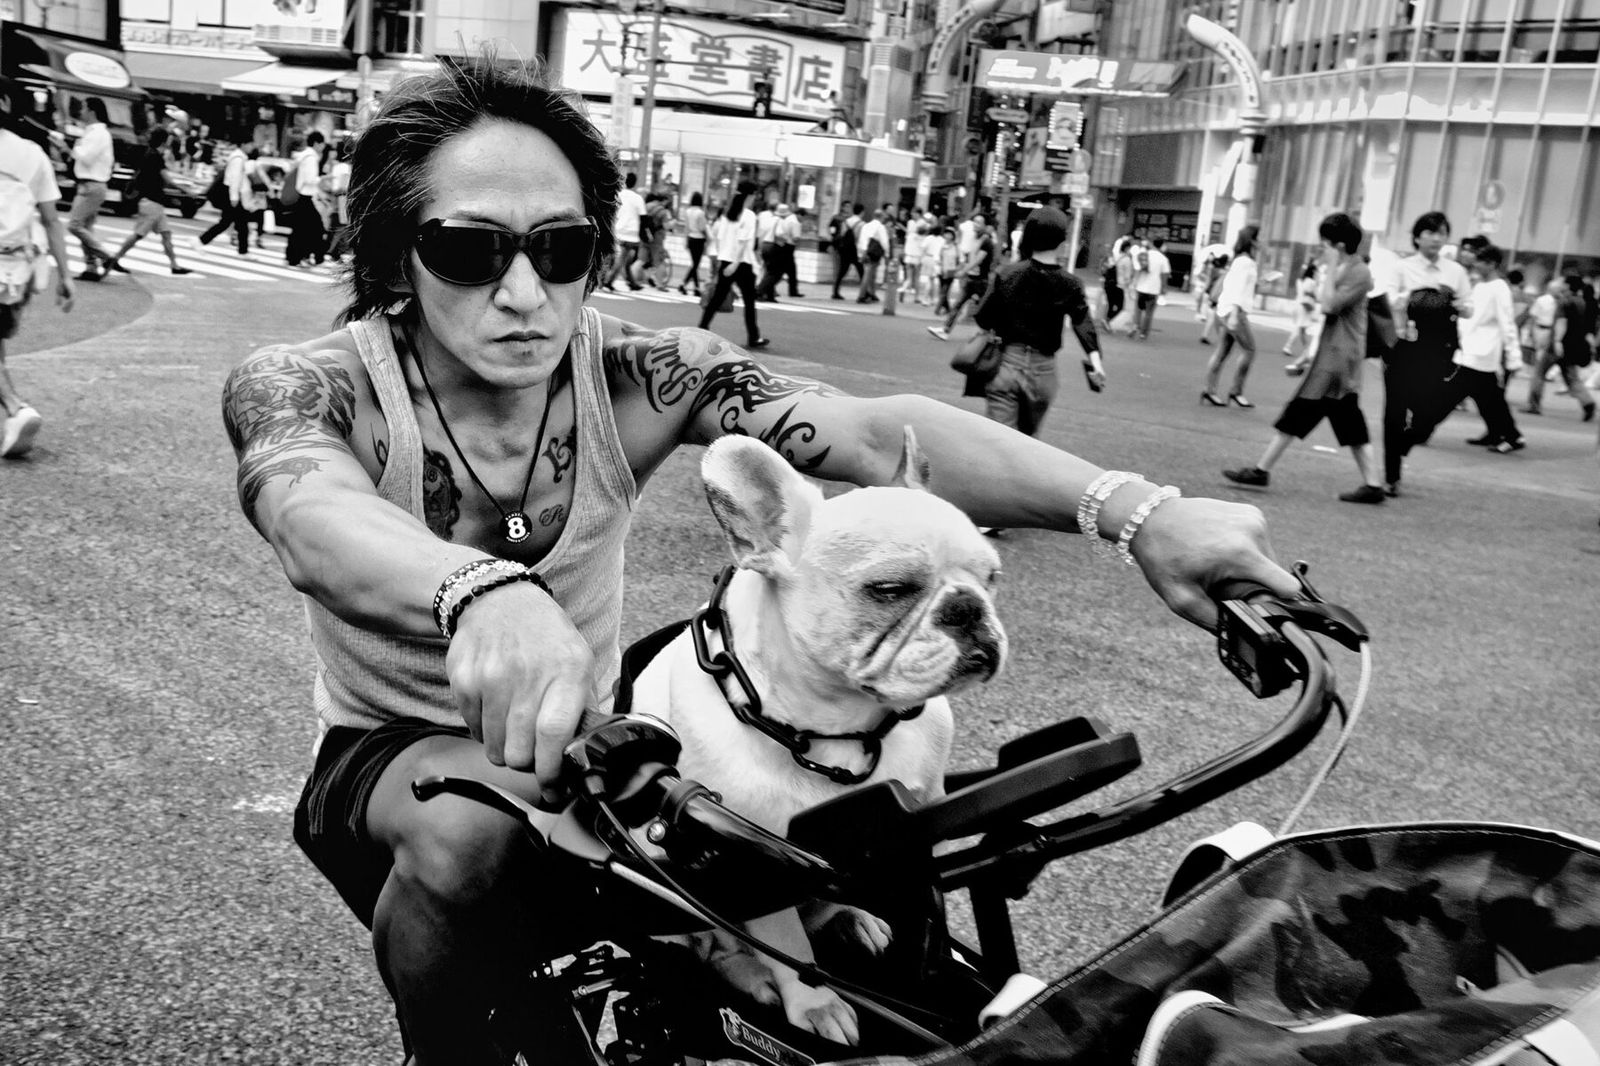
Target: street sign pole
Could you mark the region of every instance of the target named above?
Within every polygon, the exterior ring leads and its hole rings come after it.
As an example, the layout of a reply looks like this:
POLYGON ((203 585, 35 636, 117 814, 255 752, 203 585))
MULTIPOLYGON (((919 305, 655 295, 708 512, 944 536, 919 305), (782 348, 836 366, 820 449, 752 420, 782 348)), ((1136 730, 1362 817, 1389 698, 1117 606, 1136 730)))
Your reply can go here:
POLYGON ((652 123, 658 73, 659 43, 664 0, 652 0, 653 11, 647 58, 648 69, 641 118, 641 136, 639 156, 639 168, 642 172, 640 176, 646 192, 653 191, 654 183, 652 140, 652 123))

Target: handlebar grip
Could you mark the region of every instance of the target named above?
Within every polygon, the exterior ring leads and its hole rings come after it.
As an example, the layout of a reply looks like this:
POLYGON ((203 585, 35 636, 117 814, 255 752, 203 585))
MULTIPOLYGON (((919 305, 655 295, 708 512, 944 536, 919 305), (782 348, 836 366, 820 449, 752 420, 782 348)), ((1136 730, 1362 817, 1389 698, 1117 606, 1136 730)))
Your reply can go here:
POLYGON ((1210 587, 1208 591, 1214 601, 1221 602, 1232 600, 1248 601, 1262 596, 1273 597, 1277 595, 1270 588, 1257 582, 1245 579, 1226 579, 1210 587))

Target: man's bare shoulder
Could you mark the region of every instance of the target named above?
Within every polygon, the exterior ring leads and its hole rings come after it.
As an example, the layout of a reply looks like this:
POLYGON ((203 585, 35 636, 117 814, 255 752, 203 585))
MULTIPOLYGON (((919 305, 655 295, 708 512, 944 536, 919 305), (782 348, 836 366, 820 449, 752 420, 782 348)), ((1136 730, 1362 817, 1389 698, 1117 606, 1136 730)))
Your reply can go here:
POLYGON ((653 409, 663 410, 681 403, 692 404, 694 395, 718 366, 749 362, 748 354, 717 334, 692 327, 651 328, 602 314, 602 358, 612 396, 637 395, 647 399, 653 409))
POLYGON ((225 383, 223 393, 223 418, 236 450, 266 423, 292 419, 322 422, 347 439, 358 400, 371 390, 353 338, 348 330, 341 330, 298 344, 270 344, 257 349, 236 363, 225 383))

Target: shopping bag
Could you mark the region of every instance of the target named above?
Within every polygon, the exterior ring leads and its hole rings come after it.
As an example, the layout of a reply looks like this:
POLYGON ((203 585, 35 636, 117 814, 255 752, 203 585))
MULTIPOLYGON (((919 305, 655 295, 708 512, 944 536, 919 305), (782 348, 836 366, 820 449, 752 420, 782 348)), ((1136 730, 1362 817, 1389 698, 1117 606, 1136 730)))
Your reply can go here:
POLYGON ((951 367, 958 372, 985 380, 993 376, 1000 364, 1003 344, 998 335, 987 331, 979 331, 961 345, 951 359, 951 367))

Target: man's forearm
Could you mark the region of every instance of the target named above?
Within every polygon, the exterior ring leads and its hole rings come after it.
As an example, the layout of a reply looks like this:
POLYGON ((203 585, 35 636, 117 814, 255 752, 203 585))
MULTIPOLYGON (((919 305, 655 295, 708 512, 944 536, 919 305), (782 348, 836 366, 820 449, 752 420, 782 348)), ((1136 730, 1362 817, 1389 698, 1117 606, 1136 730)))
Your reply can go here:
MULTIPOLYGON (((978 524, 1078 531, 1076 511, 1079 500, 1103 468, 980 415, 920 396, 902 395, 861 402, 870 406, 871 442, 860 472, 837 475, 862 484, 885 484, 891 479, 899 461, 904 425, 910 425, 931 465, 933 490, 962 509, 978 524)), ((1100 513, 1100 531, 1115 533, 1154 486, 1141 480, 1115 492, 1100 513)))
POLYGON ((377 496, 310 494, 284 503, 263 523, 265 535, 276 551, 293 586, 351 624, 377 631, 423 637, 440 635, 433 613, 433 596, 450 572, 476 559, 492 558, 491 552, 439 539, 414 517, 377 496))

